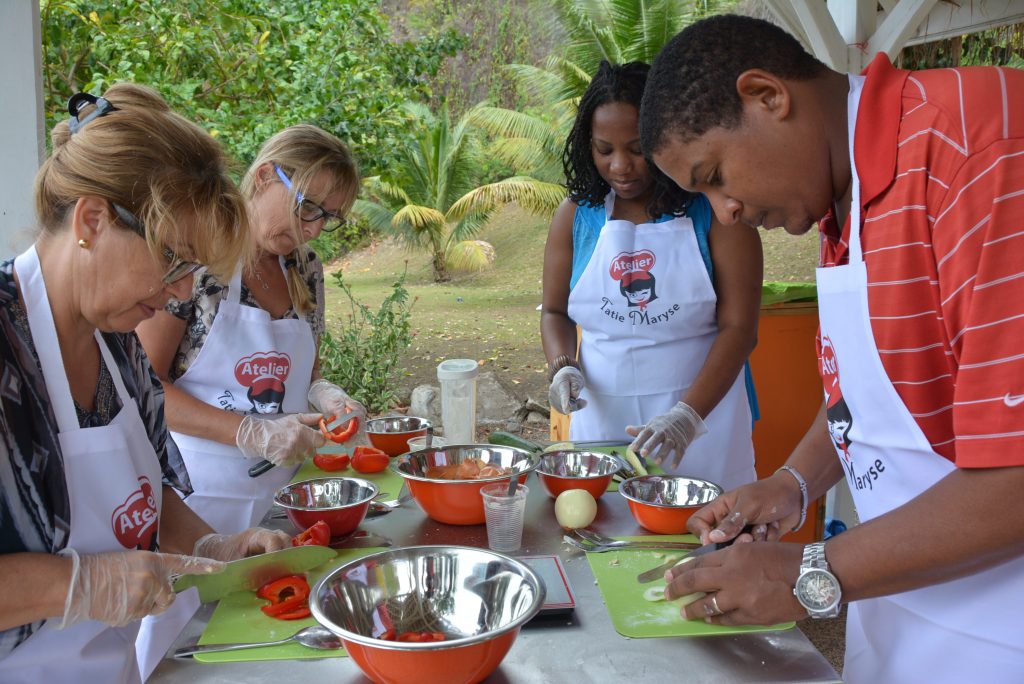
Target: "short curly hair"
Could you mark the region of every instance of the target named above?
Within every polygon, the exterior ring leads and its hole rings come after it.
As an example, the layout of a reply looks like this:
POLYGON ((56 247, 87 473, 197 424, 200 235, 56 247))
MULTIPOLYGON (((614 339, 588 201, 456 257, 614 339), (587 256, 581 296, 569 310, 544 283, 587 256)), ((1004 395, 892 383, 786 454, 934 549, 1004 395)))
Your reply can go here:
POLYGON ((647 156, 655 154, 673 137, 687 143, 716 127, 735 128, 743 120, 742 104, 735 85, 740 74, 751 69, 761 69, 788 80, 804 81, 823 76, 829 68, 808 53, 792 35, 767 21, 738 15, 727 14, 704 19, 686 28, 669 41, 655 59, 648 77, 640 109, 641 147, 647 156))
MULTIPOLYGON (((611 186, 600 176, 593 160, 592 145, 592 122, 594 113, 600 106, 610 103, 623 103, 632 105, 639 110, 650 66, 642 61, 616 65, 603 60, 581 99, 574 123, 565 145, 562 157, 569 199, 577 203, 592 206, 601 206, 611 186)), ((646 210, 652 218, 668 215, 683 216, 693 196, 673 183, 648 158, 647 163, 654 180, 654 190, 646 210)))

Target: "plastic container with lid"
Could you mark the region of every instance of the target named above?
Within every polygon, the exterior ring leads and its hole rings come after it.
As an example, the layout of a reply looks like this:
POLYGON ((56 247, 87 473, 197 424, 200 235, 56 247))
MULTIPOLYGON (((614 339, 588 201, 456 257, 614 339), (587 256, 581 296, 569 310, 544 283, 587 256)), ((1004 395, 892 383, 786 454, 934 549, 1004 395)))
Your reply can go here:
POLYGON ((442 420, 445 438, 448 444, 475 444, 476 414, 476 381, 478 370, 477 361, 470 359, 448 359, 438 365, 437 373, 441 388, 442 420))

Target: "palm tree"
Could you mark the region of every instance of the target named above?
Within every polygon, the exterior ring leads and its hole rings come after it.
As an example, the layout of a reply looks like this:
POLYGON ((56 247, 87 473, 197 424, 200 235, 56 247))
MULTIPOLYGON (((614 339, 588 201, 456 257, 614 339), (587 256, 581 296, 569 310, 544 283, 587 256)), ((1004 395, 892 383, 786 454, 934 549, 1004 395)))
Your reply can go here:
POLYGON ((497 208, 508 202, 515 202, 528 211, 544 211, 565 194, 561 186, 529 178, 516 176, 494 183, 480 185, 483 175, 483 160, 480 140, 470 121, 473 116, 473 109, 453 125, 446 107, 437 116, 424 105, 410 104, 409 109, 414 123, 409 142, 399 152, 399 157, 385 175, 369 178, 364 182, 368 199, 358 201, 352 211, 378 230, 391 233, 411 247, 427 248, 431 255, 435 281, 442 282, 450 279, 449 260, 455 247, 463 254, 481 252, 471 240, 497 208))
MULTIPOLYGON (((551 55, 543 66, 516 64, 507 67, 510 76, 522 86, 536 107, 527 112, 482 106, 470 113, 472 122, 496 138, 493 153, 521 174, 550 183, 561 183, 563 178, 561 159, 562 149, 576 113, 578 102, 602 60, 617 63, 644 61, 650 63, 665 44, 686 25, 736 4, 735 0, 555 0, 556 8, 567 37, 564 53, 551 55)), ((554 211, 557 202, 548 209, 554 211)))

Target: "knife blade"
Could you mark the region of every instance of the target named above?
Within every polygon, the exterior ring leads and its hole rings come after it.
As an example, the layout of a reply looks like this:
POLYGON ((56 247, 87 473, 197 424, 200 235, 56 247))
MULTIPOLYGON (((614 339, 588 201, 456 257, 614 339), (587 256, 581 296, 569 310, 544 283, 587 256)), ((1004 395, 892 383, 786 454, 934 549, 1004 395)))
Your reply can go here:
POLYGON ((338 417, 325 425, 328 432, 334 432, 354 419, 359 415, 355 413, 348 413, 338 417))
POLYGON ((333 549, 321 546, 299 546, 228 562, 224 571, 220 573, 205 575, 182 575, 174 581, 173 588, 176 593, 192 587, 198 588, 201 602, 206 603, 218 600, 231 593, 243 590, 255 589, 270 581, 286 575, 298 574, 319 566, 325 562, 336 557, 336 553, 333 549))
POLYGON ((641 573, 637 577, 637 582, 642 584, 651 582, 663 578, 666 571, 689 558, 694 558, 700 555, 707 554, 725 547, 729 545, 725 543, 716 543, 701 546, 691 551, 681 558, 677 556, 655 567, 641 573))

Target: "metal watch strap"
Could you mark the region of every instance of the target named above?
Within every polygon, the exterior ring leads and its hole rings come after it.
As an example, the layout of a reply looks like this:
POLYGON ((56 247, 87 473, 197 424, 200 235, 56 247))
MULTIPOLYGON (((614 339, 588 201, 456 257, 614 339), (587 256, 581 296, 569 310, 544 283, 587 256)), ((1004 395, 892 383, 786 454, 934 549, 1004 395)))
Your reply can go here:
POLYGON ((803 552, 801 568, 814 568, 829 571, 829 567, 826 559, 824 550, 825 542, 816 542, 805 545, 803 552))
POLYGON ((796 526, 793 527, 791 531, 795 531, 801 528, 806 520, 806 516, 809 503, 808 487, 806 482, 802 475, 793 467, 789 465, 784 465, 775 472, 785 471, 792 475, 798 483, 801 494, 801 511, 799 521, 796 526))

